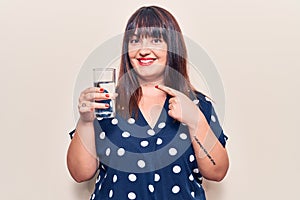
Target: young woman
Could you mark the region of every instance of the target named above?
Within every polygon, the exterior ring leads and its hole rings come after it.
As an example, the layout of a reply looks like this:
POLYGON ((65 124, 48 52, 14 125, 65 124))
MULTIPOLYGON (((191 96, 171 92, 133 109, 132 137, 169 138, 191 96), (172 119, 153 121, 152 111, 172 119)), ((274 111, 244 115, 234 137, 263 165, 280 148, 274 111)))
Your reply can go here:
POLYGON ((117 91, 118 95, 103 93, 104 89, 95 87, 89 88, 83 91, 79 99, 79 109, 80 117, 76 129, 71 135, 73 139, 70 144, 67 157, 67 162, 70 173, 77 182, 89 181, 99 170, 94 192, 90 199, 115 199, 119 200, 128 199, 156 200, 173 199, 196 199, 201 200, 205 199, 204 191, 201 185, 203 177, 210 180, 221 181, 226 174, 229 164, 227 153, 225 148, 226 138, 216 116, 212 104, 206 96, 196 91, 190 83, 187 71, 187 55, 184 40, 179 25, 175 19, 169 12, 162 8, 153 6, 139 8, 130 18, 127 24, 124 36, 117 91), (93 112, 95 108, 105 109, 107 105, 103 103, 96 103, 95 101, 111 99, 116 97, 117 109, 117 114, 115 118, 96 120, 93 112))

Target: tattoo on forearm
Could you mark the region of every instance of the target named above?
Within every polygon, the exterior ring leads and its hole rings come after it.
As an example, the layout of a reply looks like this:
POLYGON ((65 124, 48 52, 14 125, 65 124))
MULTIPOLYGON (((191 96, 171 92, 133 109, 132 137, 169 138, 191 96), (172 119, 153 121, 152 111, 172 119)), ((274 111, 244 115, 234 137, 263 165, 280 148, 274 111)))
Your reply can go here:
POLYGON ((217 165, 216 164, 214 160, 204 147, 200 142, 196 136, 194 136, 194 138, 197 143, 204 152, 208 158, 209 158, 213 165, 217 165))

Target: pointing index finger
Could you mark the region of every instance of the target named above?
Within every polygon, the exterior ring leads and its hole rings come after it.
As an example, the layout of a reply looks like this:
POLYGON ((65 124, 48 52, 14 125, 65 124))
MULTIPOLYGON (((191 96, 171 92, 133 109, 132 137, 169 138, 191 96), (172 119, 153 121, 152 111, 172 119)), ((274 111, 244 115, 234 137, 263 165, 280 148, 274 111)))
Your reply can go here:
POLYGON ((157 85, 154 87, 162 91, 163 91, 172 96, 176 96, 176 94, 172 88, 162 85, 157 85))

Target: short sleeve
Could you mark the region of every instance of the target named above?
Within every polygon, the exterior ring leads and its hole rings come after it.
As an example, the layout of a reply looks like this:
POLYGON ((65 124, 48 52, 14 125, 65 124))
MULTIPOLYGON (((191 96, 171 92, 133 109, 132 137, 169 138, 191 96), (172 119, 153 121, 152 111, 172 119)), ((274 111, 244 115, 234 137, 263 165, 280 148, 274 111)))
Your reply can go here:
POLYGON ((73 139, 75 133, 75 129, 70 132, 69 133, 70 138, 73 139))
POLYGON ((223 130, 221 126, 214 108, 212 103, 211 102, 207 97, 200 93, 197 93, 197 97, 198 99, 197 103, 200 109, 204 115, 211 129, 214 133, 218 139, 221 144, 225 147, 228 137, 225 135, 223 130))

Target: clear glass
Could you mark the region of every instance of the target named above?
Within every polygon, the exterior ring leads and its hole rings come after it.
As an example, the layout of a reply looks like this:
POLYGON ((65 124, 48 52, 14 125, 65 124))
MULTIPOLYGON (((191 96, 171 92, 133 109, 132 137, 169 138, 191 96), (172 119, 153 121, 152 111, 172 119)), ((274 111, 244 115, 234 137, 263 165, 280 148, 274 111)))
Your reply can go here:
MULTIPOLYGON (((116 69, 112 68, 96 68, 94 69, 93 70, 93 74, 94 86, 97 87, 102 88, 104 89, 104 93, 108 93, 112 94, 116 93, 116 69)), ((110 99, 98 101, 95 102, 104 103, 105 103, 109 105, 109 107, 104 109, 95 109, 95 114, 98 120, 99 119, 108 118, 112 118, 116 116, 116 111, 115 107, 116 107, 115 103, 115 99, 113 98, 114 99, 110 99)))

